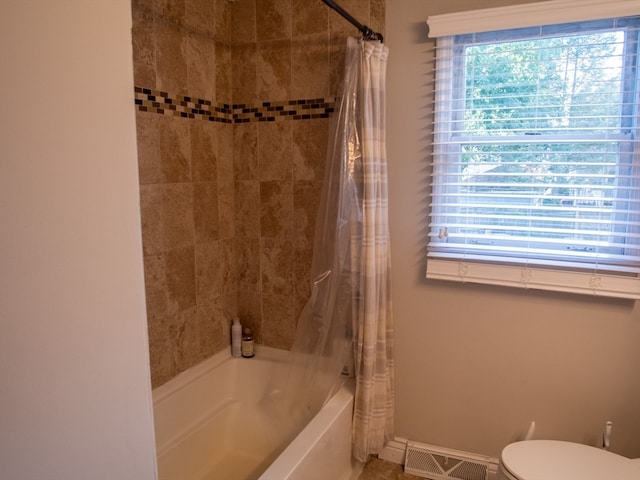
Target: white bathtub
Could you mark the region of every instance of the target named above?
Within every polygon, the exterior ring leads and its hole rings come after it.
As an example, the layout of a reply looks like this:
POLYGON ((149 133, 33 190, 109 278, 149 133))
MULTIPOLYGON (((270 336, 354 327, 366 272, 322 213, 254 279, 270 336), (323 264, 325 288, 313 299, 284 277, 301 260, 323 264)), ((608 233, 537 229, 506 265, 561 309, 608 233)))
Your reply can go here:
POLYGON ((351 458, 351 418, 353 403, 353 383, 347 381, 323 408, 303 429, 284 426, 289 420, 263 402, 277 369, 284 368, 288 352, 259 346, 253 359, 233 358, 226 350, 180 375, 153 391, 157 455, 160 480, 356 480, 362 466, 351 458))

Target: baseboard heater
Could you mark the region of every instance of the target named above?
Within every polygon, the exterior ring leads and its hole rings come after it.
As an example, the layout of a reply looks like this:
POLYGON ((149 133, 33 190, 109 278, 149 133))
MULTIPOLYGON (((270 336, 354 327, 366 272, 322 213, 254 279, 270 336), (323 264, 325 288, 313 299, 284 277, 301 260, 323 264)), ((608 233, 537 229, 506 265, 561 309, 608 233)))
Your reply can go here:
POLYGON ((485 456, 408 441, 406 448, 404 471, 414 475, 433 480, 488 480, 491 458, 485 456))

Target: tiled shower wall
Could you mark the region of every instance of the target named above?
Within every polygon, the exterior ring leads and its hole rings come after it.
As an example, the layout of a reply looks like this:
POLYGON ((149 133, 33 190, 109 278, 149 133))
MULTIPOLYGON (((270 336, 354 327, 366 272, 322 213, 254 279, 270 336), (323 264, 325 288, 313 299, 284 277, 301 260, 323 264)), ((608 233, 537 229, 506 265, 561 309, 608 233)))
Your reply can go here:
MULTIPOLYGON (((353 27, 318 0, 133 0, 133 46, 144 260, 152 377, 154 388, 229 345, 229 320, 238 314, 243 324, 251 327, 259 344, 289 349, 294 339, 296 319, 309 294, 309 278, 316 213, 320 196, 332 111, 341 86, 346 36, 359 34, 353 27)), ((341 0, 340 5, 374 30, 384 30, 384 0, 341 0)))

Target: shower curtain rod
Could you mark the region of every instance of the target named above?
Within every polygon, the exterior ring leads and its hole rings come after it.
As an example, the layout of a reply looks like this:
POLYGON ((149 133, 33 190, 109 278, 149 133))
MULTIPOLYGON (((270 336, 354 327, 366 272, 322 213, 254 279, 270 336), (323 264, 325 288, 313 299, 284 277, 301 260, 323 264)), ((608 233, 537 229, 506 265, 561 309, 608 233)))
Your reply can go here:
POLYGON ((382 44, 383 40, 383 36, 379 33, 375 32, 365 25, 360 24, 358 21, 339 5, 332 0, 322 0, 325 4, 337 12, 348 21, 358 29, 363 35, 366 40, 379 40, 382 44))

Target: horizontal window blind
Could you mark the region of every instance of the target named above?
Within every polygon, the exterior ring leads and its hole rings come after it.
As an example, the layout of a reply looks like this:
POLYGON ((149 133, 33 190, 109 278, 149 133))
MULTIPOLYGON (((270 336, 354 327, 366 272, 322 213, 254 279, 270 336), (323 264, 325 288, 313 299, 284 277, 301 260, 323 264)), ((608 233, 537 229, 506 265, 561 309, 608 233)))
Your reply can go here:
POLYGON ((638 61, 640 16, 468 34, 438 38, 434 57, 435 77, 433 172, 427 277, 634 298, 640 298, 640 209, 639 74, 638 61))

